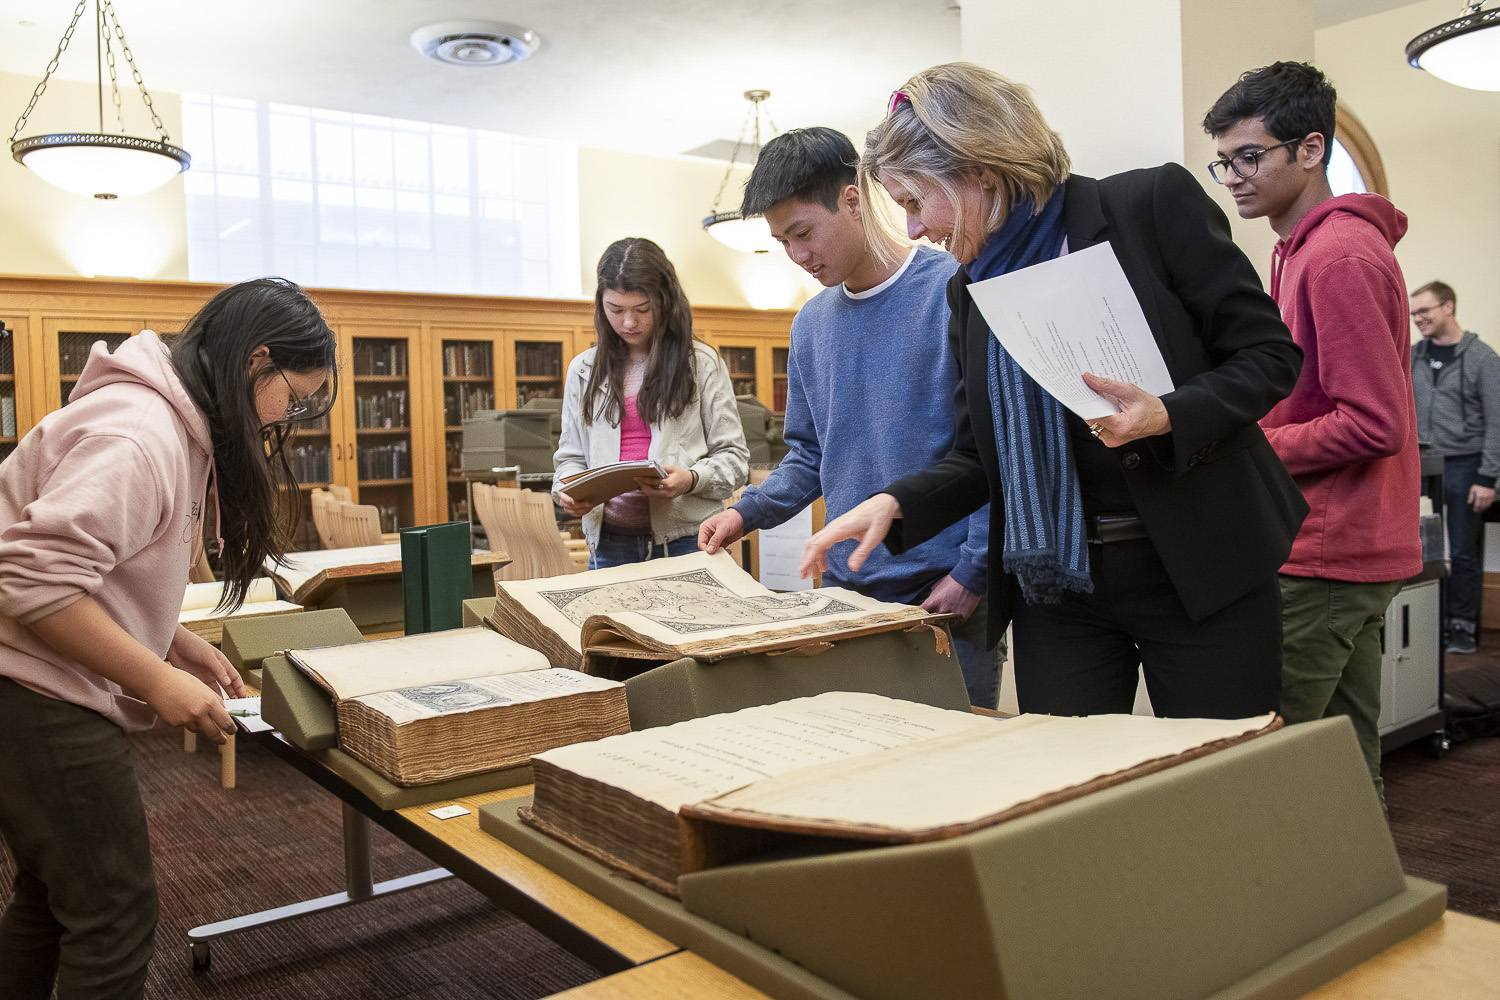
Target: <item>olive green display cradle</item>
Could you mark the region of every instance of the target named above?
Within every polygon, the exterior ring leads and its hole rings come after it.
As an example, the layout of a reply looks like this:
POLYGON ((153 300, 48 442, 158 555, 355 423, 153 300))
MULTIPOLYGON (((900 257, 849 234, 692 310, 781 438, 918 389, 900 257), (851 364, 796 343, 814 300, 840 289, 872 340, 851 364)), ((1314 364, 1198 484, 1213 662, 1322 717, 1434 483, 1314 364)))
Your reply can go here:
MULTIPOLYGON (((391 810, 531 783, 533 774, 529 765, 486 772, 431 784, 408 787, 395 784, 338 748, 335 714, 330 696, 279 653, 263 659, 261 712, 263 720, 292 743, 345 779, 383 810, 391 810)), ((284 644, 282 649, 297 647, 284 644)))
POLYGON ((897 699, 962 711, 971 708, 958 658, 937 651, 934 630, 925 627, 911 632, 893 631, 842 639, 812 656, 758 653, 730 657, 710 663, 684 657, 629 678, 625 682, 632 730, 639 730, 832 691, 870 692, 897 699))
POLYGON ((362 641, 362 635, 345 610, 335 609, 299 612, 283 615, 225 620, 220 648, 246 682, 258 688, 262 687, 262 662, 267 656, 292 648, 306 648, 325 645, 339 645, 362 641))
POLYGON ((1341 718, 1292 727, 963 837, 914 845, 859 847, 848 841, 786 843, 775 856, 685 875, 679 881, 682 905, 637 886, 620 892, 621 878, 516 820, 517 799, 481 808, 481 827, 662 934, 781 1000, 813 996, 905 1000, 915 997, 1106 998, 1113 1000, 1292 1000, 1442 917, 1446 889, 1404 875, 1349 722, 1341 718), (821 994, 787 986, 788 967, 813 975, 830 990, 821 994), (734 935, 700 936, 699 918, 734 935))
MULTIPOLYGON (((838 640, 832 647, 809 656, 794 654, 747 654, 708 663, 687 657, 656 666, 625 681, 632 730, 638 730, 831 691, 860 691, 957 710, 971 708, 957 657, 938 652, 933 629, 923 628, 909 632, 893 631, 838 640)), ((495 606, 495 598, 477 598, 463 601, 463 625, 482 625, 495 606)))

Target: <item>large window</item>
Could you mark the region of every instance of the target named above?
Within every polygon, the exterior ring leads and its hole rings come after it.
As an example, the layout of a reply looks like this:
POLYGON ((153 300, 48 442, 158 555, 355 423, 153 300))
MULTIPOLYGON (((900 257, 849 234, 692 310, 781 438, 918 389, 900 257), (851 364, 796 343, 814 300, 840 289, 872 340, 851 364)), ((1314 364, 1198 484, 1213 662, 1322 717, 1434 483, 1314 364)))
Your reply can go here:
POLYGON ((186 174, 189 274, 192 281, 232 281, 275 273, 309 286, 577 298, 580 294, 577 146, 486 131, 284 105, 197 95, 183 95, 184 136, 195 162, 186 174))
POLYGON ((1373 139, 1356 116, 1340 104, 1337 108, 1336 134, 1333 153, 1328 172, 1330 186, 1334 194, 1373 192, 1389 198, 1389 194, 1382 161, 1373 139))

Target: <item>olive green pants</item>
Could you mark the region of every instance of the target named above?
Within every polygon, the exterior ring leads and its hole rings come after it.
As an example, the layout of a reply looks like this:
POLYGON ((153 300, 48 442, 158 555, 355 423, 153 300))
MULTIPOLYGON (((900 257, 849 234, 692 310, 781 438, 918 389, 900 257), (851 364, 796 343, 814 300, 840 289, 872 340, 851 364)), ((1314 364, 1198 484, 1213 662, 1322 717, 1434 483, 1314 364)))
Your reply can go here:
POLYGON ((1281 713, 1288 725, 1341 715, 1349 716, 1376 789, 1384 797, 1380 771, 1381 754, 1378 721, 1380 713, 1385 610, 1403 586, 1403 581, 1364 583, 1281 575, 1283 642, 1281 713))

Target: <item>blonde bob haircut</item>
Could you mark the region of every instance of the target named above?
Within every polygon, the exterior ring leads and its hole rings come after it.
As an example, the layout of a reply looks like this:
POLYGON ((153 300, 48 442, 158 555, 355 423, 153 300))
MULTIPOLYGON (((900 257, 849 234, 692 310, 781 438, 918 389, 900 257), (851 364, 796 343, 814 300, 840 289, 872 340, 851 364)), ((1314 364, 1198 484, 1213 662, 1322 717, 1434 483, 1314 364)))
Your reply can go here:
MULTIPOLYGON (((866 135, 865 149, 859 163, 860 188, 866 206, 888 200, 874 197, 874 184, 885 178, 906 187, 937 188, 953 206, 955 234, 963 224, 958 184, 970 177, 997 192, 992 211, 981 222, 981 240, 1000 228, 1013 206, 1028 199, 1039 212, 1057 186, 1069 177, 1070 159, 1059 136, 1045 121, 1027 87, 973 63, 957 62, 934 66, 915 75, 892 97, 893 105, 886 118, 866 135)), ((884 246, 874 230, 890 224, 876 212, 864 213, 870 246, 884 246)))

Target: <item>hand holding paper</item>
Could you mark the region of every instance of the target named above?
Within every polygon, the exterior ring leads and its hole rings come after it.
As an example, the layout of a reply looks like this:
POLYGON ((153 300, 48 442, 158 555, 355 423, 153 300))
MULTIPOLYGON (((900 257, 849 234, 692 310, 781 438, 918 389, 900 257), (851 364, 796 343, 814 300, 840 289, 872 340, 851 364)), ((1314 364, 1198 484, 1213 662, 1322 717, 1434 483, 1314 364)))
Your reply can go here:
POLYGON ((1085 372, 1082 377, 1086 385, 1119 410, 1115 414, 1091 421, 1091 426, 1100 428, 1095 437, 1108 447, 1117 447, 1137 439, 1164 434, 1171 430, 1170 416, 1160 398, 1132 384, 1105 378, 1085 372))
POLYGON ((1124 424, 1102 420, 1114 415, 1118 407, 1084 382, 1084 372, 1136 387, 1156 398, 1175 388, 1138 301, 1110 245, 1104 243, 967 286, 996 338, 1039 386, 1081 417, 1106 426, 1107 444, 1117 445, 1146 434, 1130 432, 1164 419, 1166 411, 1124 424))

